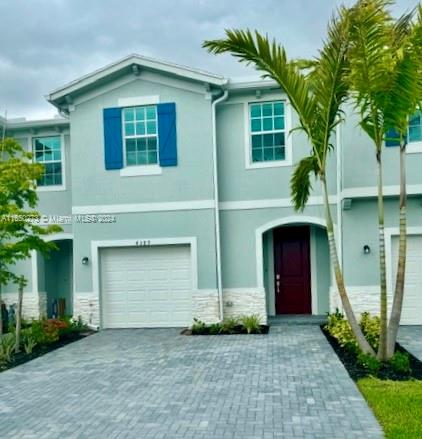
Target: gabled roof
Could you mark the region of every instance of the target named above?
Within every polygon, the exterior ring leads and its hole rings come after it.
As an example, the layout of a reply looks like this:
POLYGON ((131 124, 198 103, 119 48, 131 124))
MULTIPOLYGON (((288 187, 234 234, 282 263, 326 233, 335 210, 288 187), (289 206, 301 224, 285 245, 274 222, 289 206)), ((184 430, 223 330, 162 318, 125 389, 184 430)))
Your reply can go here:
POLYGON ((110 79, 124 73, 132 72, 136 74, 141 73, 143 69, 163 72, 167 74, 192 80, 212 85, 219 86, 226 84, 227 79, 222 76, 196 69, 176 64, 147 57, 137 54, 132 54, 122 59, 108 65, 54 90, 46 97, 48 101, 57 106, 66 101, 66 96, 70 96, 74 93, 81 93, 82 91, 102 82, 106 79, 110 79))

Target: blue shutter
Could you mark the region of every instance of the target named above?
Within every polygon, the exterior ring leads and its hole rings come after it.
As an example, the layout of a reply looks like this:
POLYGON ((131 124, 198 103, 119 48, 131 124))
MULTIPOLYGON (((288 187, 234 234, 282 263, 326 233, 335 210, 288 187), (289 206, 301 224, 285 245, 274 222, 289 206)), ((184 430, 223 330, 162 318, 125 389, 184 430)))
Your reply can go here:
POLYGON ((177 146, 176 123, 176 108, 175 103, 165 103, 157 105, 158 125, 159 147, 159 156, 160 166, 164 167, 171 166, 177 166, 177 146))
POLYGON ((105 167, 106 170, 121 169, 123 166, 123 150, 122 127, 122 112, 121 108, 105 108, 103 111, 104 139, 104 145, 105 167))
POLYGON ((399 132, 392 128, 393 129, 389 129, 386 134, 385 146, 388 147, 393 147, 400 146, 400 136, 399 132))

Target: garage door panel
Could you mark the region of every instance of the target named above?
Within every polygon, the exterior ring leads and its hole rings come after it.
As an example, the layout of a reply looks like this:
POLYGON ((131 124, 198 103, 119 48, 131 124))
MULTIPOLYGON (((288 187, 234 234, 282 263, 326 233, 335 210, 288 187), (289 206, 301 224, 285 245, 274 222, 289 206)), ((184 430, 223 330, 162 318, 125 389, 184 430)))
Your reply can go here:
MULTIPOLYGON (((407 242, 406 277, 405 278, 405 289, 401 323, 405 325, 422 325, 422 236, 416 235, 409 235, 407 242)), ((399 240, 397 236, 392 237, 392 275, 393 273, 392 284, 394 288, 397 271, 398 251, 399 240)))
POLYGON ((192 280, 190 254, 189 246, 173 245, 175 246, 165 246, 134 248, 121 248, 105 249, 101 251, 101 293, 102 323, 104 327, 160 327, 185 326, 191 323, 192 317, 192 280))

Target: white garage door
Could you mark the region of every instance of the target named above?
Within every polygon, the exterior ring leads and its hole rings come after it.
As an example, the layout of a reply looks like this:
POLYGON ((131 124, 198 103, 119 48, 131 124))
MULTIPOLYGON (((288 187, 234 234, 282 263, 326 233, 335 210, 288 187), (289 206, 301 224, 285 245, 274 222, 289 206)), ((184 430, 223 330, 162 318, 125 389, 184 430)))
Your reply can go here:
POLYGON ((192 320, 192 279, 191 270, 190 247, 186 245, 170 245, 166 246, 115 248, 102 249, 100 254, 101 268, 101 304, 102 324, 104 328, 173 327, 190 325, 192 320))
MULTIPOLYGON (((407 257, 406 266, 405 289, 404 301, 403 306, 401 324, 406 325, 422 325, 422 236, 415 236, 409 235, 407 243, 407 257)), ((393 278, 392 284, 394 291, 395 282, 395 278, 397 270, 398 249, 399 239, 395 235, 392 239, 392 249, 393 255, 392 259, 393 267, 392 266, 393 278)))

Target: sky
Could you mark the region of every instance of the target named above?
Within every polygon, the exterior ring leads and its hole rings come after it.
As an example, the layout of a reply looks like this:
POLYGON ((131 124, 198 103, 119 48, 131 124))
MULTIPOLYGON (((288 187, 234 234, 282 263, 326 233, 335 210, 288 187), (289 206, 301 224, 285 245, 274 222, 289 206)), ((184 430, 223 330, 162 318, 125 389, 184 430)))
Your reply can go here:
MULTIPOLYGON (((309 57, 314 56, 324 37, 327 23, 333 11, 340 3, 351 4, 351 0, 227 0, 0 0, 1 33, 0 46, 0 115, 4 117, 6 110, 8 118, 25 117, 32 119, 54 117, 56 110, 43 98, 47 93, 83 75, 133 53, 137 53, 209 71, 227 76, 247 76, 255 73, 228 55, 210 55, 201 46, 203 40, 223 37, 225 28, 257 29, 275 38, 286 47, 289 57, 309 57)), ((418 0, 396 0, 395 13, 401 13, 415 6, 418 0)))

